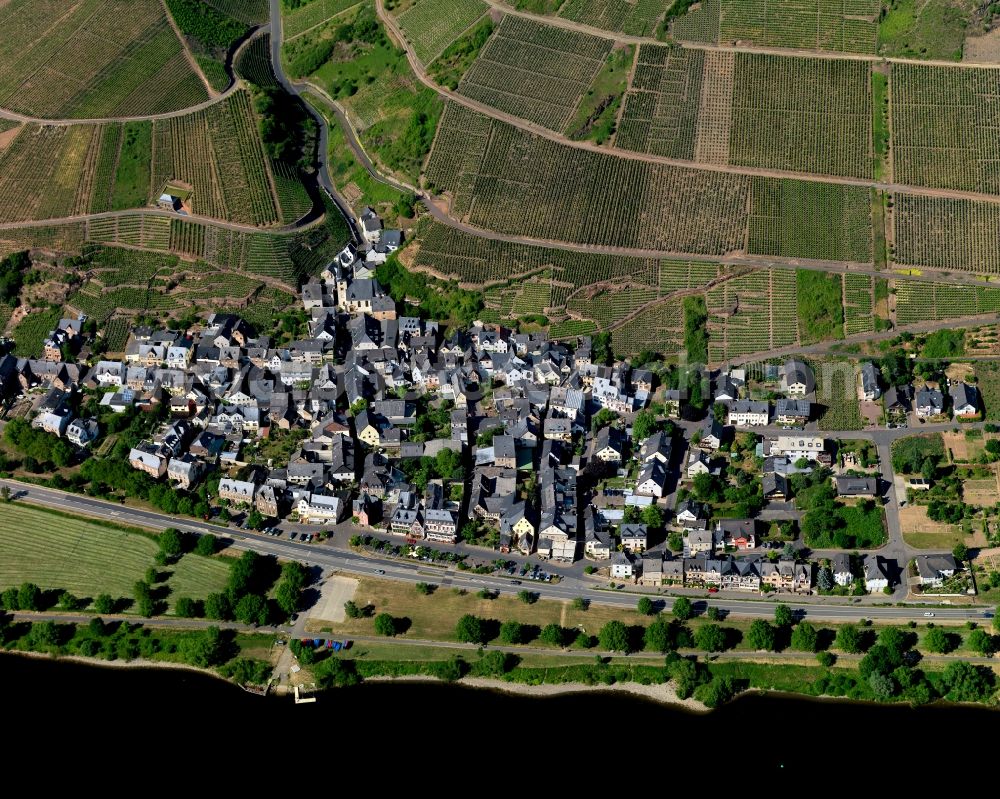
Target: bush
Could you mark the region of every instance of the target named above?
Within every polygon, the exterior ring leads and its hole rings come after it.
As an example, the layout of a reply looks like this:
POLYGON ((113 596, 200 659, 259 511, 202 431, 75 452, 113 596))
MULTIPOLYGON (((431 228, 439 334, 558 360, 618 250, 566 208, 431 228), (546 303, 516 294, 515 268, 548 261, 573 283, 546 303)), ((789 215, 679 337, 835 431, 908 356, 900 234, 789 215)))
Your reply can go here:
POLYGON ((474 615, 466 614, 460 618, 456 626, 456 637, 459 642, 481 644, 486 643, 486 630, 482 620, 474 615))
POLYGON ((374 620, 374 629, 377 634, 384 636, 395 636, 396 632, 396 623, 394 617, 388 613, 381 613, 376 616, 374 620))

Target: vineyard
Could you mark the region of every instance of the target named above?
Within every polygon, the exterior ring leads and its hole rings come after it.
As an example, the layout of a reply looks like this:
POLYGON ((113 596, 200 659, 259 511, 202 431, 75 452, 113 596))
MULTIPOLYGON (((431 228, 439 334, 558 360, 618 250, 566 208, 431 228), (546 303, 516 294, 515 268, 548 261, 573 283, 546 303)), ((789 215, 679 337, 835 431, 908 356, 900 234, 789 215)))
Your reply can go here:
POLYGON ((872 120, 869 66, 866 62, 762 55, 739 53, 736 57, 729 152, 731 164, 737 165, 865 178, 871 176, 872 160, 870 153, 872 120))
POLYGON ((618 0, 565 0, 559 10, 559 16, 606 30, 623 33, 632 36, 651 36, 655 33, 658 23, 663 16, 667 5, 661 0, 634 0, 634 2, 622 2, 618 0))
POLYGON ((557 131, 564 129, 581 97, 598 73, 612 46, 611 41, 589 35, 551 27, 514 16, 506 16, 458 86, 460 93, 497 109, 557 131))
POLYGON ((1000 312, 1000 288, 952 285, 927 281, 897 280, 895 284, 896 302, 896 317, 899 325, 1000 312))
POLYGON ((996 153, 996 132, 1000 125, 1000 73, 994 69, 960 69, 895 63, 892 68, 892 148, 896 181, 901 183, 993 193, 1000 193, 1000 168, 996 153))
POLYGON ((234 66, 237 74, 243 79, 262 89, 277 88, 278 84, 272 67, 270 49, 271 43, 270 34, 264 34, 258 36, 241 50, 240 54, 234 66))
POLYGON ((33 116, 88 118, 163 113, 208 100, 206 89, 183 54, 181 44, 171 27, 159 0, 82 0, 71 5, 57 0, 13 0, 0 6, 0 51, 6 54, 0 78, 0 106, 33 116))
POLYGON ((861 430, 863 426, 856 394, 855 383, 856 379, 854 367, 851 363, 827 361, 810 364, 815 374, 817 403, 823 407, 819 420, 819 430, 861 430))
POLYGON ((762 2, 758 0, 721 0, 721 11, 719 24, 719 42, 726 44, 738 42, 763 46, 870 54, 875 54, 878 34, 878 19, 881 12, 881 0, 796 0, 792 2, 762 2))
POLYGON ((845 335, 852 335, 876 331, 873 299, 873 277, 866 275, 859 275, 847 274, 844 278, 844 325, 845 335))
POLYGON ((19 357, 40 357, 45 339, 58 323, 61 316, 61 309, 35 310, 31 312, 20 321, 10 334, 15 340, 14 354, 19 357))
POLYGON ((751 185, 751 202, 747 251, 753 254, 870 263, 872 259, 872 231, 870 198, 868 188, 815 183, 803 181, 754 178, 751 185))
POLYGON ((740 355, 766 351, 798 343, 797 312, 798 299, 795 270, 771 269, 756 271, 732 278, 706 292, 706 304, 708 312, 709 358, 710 362, 719 362, 740 355))
POLYGON ((611 155, 569 148, 450 104, 442 120, 441 129, 427 167, 428 181, 439 189, 453 193, 453 211, 477 226, 508 233, 586 243, 681 252, 720 254, 741 248, 746 217, 746 194, 749 181, 746 177, 628 160, 611 155))
POLYGON ((612 349, 618 356, 630 356, 646 350, 667 355, 679 352, 683 349, 683 323, 682 304, 674 299, 667 299, 645 309, 641 314, 612 330, 612 349))
POLYGON ((700 105, 705 55, 703 51, 664 46, 641 45, 632 83, 625 97, 625 104, 616 140, 617 147, 676 158, 691 160, 695 154, 695 135, 700 105))
POLYGON ((82 247, 86 238, 86 230, 84 222, 73 222, 44 226, 27 227, 16 229, 0 229, 0 258, 16 251, 34 247, 49 249, 64 252, 76 252, 82 247))
POLYGON ((398 17, 398 24, 413 45, 416 55, 424 64, 428 64, 436 58, 468 28, 476 22, 490 8, 481 0, 419 0, 398 17))
POLYGON ((719 37, 720 15, 720 6, 721 0, 702 0, 685 15, 674 21, 670 31, 677 40, 684 41, 710 43, 717 43, 719 37))
POLYGON ((233 18, 247 26, 263 25, 269 21, 269 6, 267 0, 207 0, 208 4, 212 6, 221 13, 233 18))
POLYGON ((900 194, 893 195, 894 211, 893 215, 896 251, 894 260, 897 264, 991 273, 1000 272, 1000 204, 974 201, 900 194))
POLYGON ((363 0, 312 0, 312 1, 291 12, 283 11, 283 26, 286 39, 294 38, 323 23, 335 16, 359 4, 363 0))
POLYGON ((168 180, 180 180, 194 186, 190 204, 194 213, 246 224, 265 225, 277 222, 279 213, 272 192, 266 156, 258 134, 257 125, 248 93, 241 91, 202 111, 155 122, 153 128, 152 186, 158 191, 168 180))

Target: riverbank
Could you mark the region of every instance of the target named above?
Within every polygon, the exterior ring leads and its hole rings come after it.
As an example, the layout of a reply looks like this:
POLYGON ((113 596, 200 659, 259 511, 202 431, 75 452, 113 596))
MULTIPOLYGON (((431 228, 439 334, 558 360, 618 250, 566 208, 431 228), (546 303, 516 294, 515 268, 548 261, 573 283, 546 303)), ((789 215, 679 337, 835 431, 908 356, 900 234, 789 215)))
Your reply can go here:
POLYGON ((214 670, 172 661, 145 659, 141 658, 130 660, 108 660, 75 655, 54 655, 49 653, 26 650, 6 650, 0 649, 0 655, 21 656, 27 658, 57 662, 68 662, 113 669, 159 669, 178 670, 197 673, 209 676, 227 683, 231 682, 214 670))

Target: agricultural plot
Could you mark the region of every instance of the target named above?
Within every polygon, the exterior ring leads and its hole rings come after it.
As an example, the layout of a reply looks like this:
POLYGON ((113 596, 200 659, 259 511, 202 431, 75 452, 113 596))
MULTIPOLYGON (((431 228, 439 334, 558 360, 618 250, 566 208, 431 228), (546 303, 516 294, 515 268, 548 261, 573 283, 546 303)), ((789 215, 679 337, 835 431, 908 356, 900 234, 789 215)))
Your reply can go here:
POLYGON ((209 99, 205 87, 183 54, 181 43, 170 26, 163 5, 157 0, 85 0, 72 4, 51 0, 12 0, 0 7, 0 51, 9 54, 0 73, 0 106, 33 116, 90 118, 161 113, 178 109, 209 99))
POLYGON ((695 154, 695 140, 702 90, 702 79, 706 56, 703 51, 665 46, 641 45, 632 83, 628 90, 616 140, 617 147, 682 159, 693 159, 695 154))
POLYGON ((709 358, 710 362, 719 362, 735 356, 766 351, 794 344, 798 342, 796 272, 784 269, 769 269, 756 271, 729 279, 706 291, 706 307, 708 312, 709 358))
POLYGON ((359 4, 363 0, 312 0, 312 1, 291 12, 283 11, 283 25, 285 38, 290 39, 301 35, 307 31, 320 25, 337 15, 359 4))
POLYGON ((814 183, 804 181, 752 178, 747 251, 752 254, 872 263, 872 230, 870 196, 868 188, 814 183))
POLYGON ((1000 136, 1000 74, 996 69, 955 68, 894 63, 891 76, 892 106, 892 148, 895 178, 898 183, 993 193, 1000 193, 1000 160, 996 157, 1000 136))
POLYGON ((459 93, 508 113, 557 131, 565 128, 576 105, 601 68, 612 46, 609 40, 544 25, 519 17, 509 16, 504 19, 460 83, 459 93))
POLYGON ((746 217, 746 193, 750 182, 746 177, 632 161, 607 154, 577 150, 533 135, 496 120, 481 121, 475 113, 448 106, 426 170, 429 182, 452 195, 454 213, 483 228, 547 239, 678 252, 720 254, 741 248, 746 217), (442 143, 459 143, 457 149, 442 143))
POLYGON ((659 0, 565 0, 559 9, 558 16, 605 30, 623 33, 630 36, 649 36, 653 35, 669 4, 659 0))
POLYGON ((847 274, 843 276, 844 284, 844 333, 848 336, 875 331, 875 320, 873 298, 873 277, 866 275, 847 274))
POLYGON ((270 49, 271 43, 270 34, 264 34, 257 37, 242 50, 234 66, 239 77, 261 88, 276 88, 278 84, 272 67, 270 49))
POLYGON ((1000 272, 1000 205, 995 203, 902 194, 895 194, 893 215, 895 249, 894 262, 899 265, 922 266, 934 268, 992 273, 1000 272))
POLYGON ((871 176, 872 111, 869 84, 870 67, 868 62, 737 53, 736 58, 729 151, 730 163, 736 165, 866 178, 871 176))
POLYGON ((682 304, 674 299, 667 299, 648 307, 639 315, 611 330, 613 351, 620 356, 630 356, 646 350, 669 356, 681 352, 683 348, 683 321, 682 304))
POLYGON ((732 104, 735 87, 735 54, 731 52, 709 51, 705 55, 701 95, 698 111, 694 157, 697 162, 727 166, 730 162, 729 150, 732 122, 732 104))
POLYGON ((597 327, 592 321, 588 320, 567 319, 554 323, 549 328, 549 334, 552 339, 563 339, 574 338, 578 336, 587 335, 597 332, 597 327))
POLYGON ((671 32, 676 39, 683 41, 710 43, 717 43, 719 36, 721 0, 702 0, 699 4, 685 15, 675 20, 671 27, 671 32))
POLYGON ((549 269, 529 278, 514 283, 495 286, 484 291, 483 295, 486 308, 496 312, 497 319, 514 318, 530 314, 545 314, 552 303, 552 274, 549 269))
POLYGON ((902 325, 960 317, 1000 312, 1000 288, 952 285, 927 281, 899 280, 895 282, 897 324, 902 325))
POLYGON ((816 381, 816 395, 818 404, 823 406, 819 420, 819 430, 859 430, 863 428, 859 405, 856 399, 856 377, 854 365, 848 362, 828 362, 811 363, 816 381))
POLYGON ((763 46, 870 54, 876 51, 878 32, 878 19, 881 12, 881 0, 794 0, 790 2, 762 2, 758 0, 721 0, 721 11, 719 24, 719 42, 725 44, 739 42, 763 46))
POLYGON ((87 220, 87 239, 90 241, 125 245, 147 249, 165 251, 169 248, 171 219, 163 216, 153 216, 138 213, 121 216, 87 220))
MULTIPOLYGON (((64 517, 25 505, 12 505, 0 517, 0 588, 16 586, 24 582, 33 582, 44 590, 64 589, 79 597, 92 599, 103 592, 116 598, 132 596, 135 583, 143 579, 147 569, 153 565, 158 546, 153 538, 81 517, 64 517)), ((170 600, 180 596, 202 598, 225 587, 230 572, 226 560, 202 557, 189 552, 175 565, 163 570, 171 572, 166 583, 170 590, 170 600)))
POLYGON ((220 12, 248 26, 263 25, 269 21, 269 7, 268 0, 206 0, 206 2, 220 12))
POLYGON ((438 56, 468 28, 476 22, 490 7, 481 0, 419 0, 398 17, 398 23, 403 32, 413 45, 416 55, 424 64, 428 64, 438 56))
POLYGON ((267 225, 278 221, 278 206, 272 193, 271 176, 248 93, 242 90, 203 111, 154 122, 153 133, 152 189, 159 192, 167 181, 177 180, 191 184, 194 188, 190 201, 194 213, 246 224, 267 225))
POLYGON ((61 316, 61 309, 52 309, 32 311, 19 322, 11 334, 15 341, 14 354, 20 357, 40 357, 45 339, 58 323, 61 316))
POLYGON ((86 239, 86 227, 83 221, 59 224, 18 228, 9 228, 0 230, 0 258, 15 251, 34 247, 63 252, 75 252, 80 250, 86 239))
POLYGON ((594 321, 600 329, 605 330, 625 320, 640 309, 658 299, 659 293, 656 288, 643 284, 616 284, 578 293, 567 301, 567 310, 576 316, 585 317, 594 321))

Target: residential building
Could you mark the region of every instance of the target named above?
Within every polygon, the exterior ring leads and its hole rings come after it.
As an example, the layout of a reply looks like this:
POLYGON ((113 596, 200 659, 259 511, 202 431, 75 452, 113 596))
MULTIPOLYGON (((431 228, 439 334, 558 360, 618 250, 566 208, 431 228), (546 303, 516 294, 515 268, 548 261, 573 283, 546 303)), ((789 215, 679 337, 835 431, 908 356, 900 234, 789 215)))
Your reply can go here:
POLYGON ((859 401, 872 401, 876 400, 881 396, 880 381, 881 376, 877 367, 871 362, 865 362, 861 364, 858 374, 857 392, 859 401))
POLYGON ((744 427, 749 426, 767 426, 769 419, 769 404, 763 401, 743 400, 737 400, 730 405, 729 409, 727 425, 744 427))

